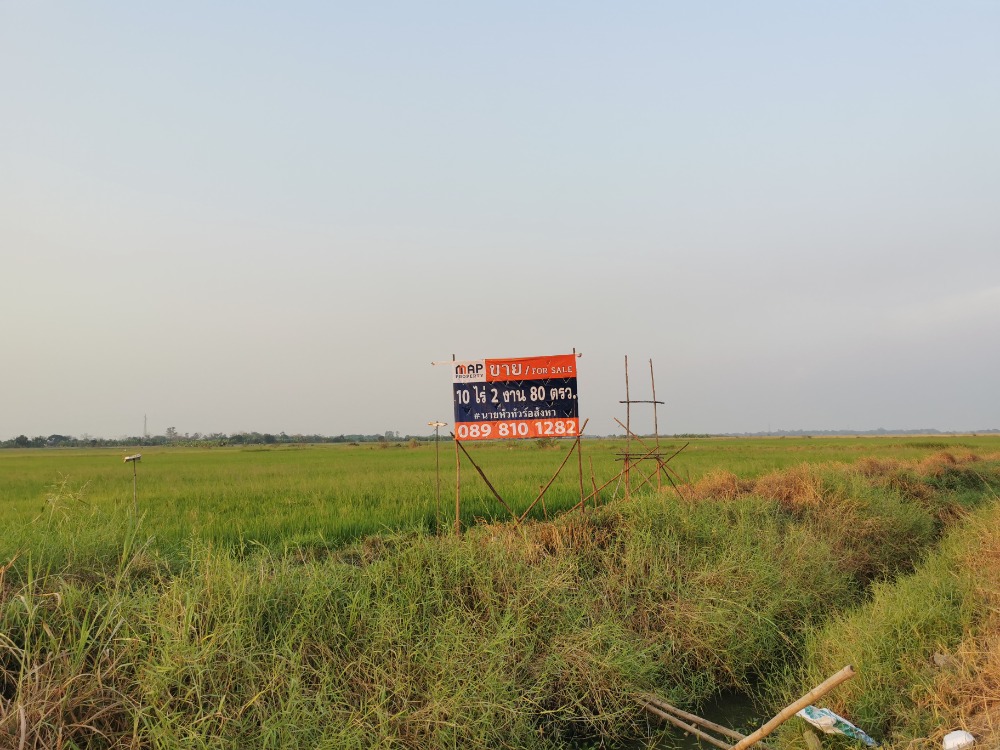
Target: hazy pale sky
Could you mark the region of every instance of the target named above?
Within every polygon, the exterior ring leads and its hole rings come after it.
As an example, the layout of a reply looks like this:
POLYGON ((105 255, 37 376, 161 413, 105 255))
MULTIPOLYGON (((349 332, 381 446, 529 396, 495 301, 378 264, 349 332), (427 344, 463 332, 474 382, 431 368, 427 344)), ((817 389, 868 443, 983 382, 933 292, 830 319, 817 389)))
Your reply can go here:
MULTIPOLYGON (((631 356, 633 398, 649 398, 648 359, 655 361, 661 430, 668 433, 812 429, 933 428, 964 431, 1000 427, 1000 5, 993 2, 642 2, 630 3, 0 2, 0 438, 55 434, 116 436, 163 430, 427 434, 429 419, 452 421, 450 374, 430 361, 580 352, 580 407, 592 434, 613 434, 624 396, 623 356, 631 356)), ((635 410, 638 430, 652 429, 648 410, 635 410)))

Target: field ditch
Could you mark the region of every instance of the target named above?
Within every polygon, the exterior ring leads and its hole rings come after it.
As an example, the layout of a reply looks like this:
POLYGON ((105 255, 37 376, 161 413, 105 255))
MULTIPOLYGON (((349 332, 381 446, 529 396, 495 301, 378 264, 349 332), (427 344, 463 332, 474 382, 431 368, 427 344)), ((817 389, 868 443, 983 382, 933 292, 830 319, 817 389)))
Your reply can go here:
MULTIPOLYGON (((50 547, 24 548, 0 562, 0 748, 196 748, 567 747, 655 736, 661 728, 650 725, 633 698, 638 691, 653 691, 678 706, 695 708, 724 690, 753 691, 766 706, 803 691, 817 677, 853 661, 863 676, 838 693, 836 707, 891 743, 936 735, 949 720, 990 721, 968 698, 996 665, 996 599, 1000 586, 995 536, 1000 459, 941 452, 920 461, 871 459, 845 464, 803 465, 747 479, 717 471, 690 485, 683 499, 670 492, 654 493, 585 513, 522 525, 480 524, 459 538, 416 531, 376 535, 337 549, 219 545, 192 536, 181 554, 162 555, 141 524, 120 510, 48 520, 50 547), (954 680, 923 668, 935 650, 950 656, 954 680)), ((789 748, 801 745, 792 727, 778 740, 789 748)))

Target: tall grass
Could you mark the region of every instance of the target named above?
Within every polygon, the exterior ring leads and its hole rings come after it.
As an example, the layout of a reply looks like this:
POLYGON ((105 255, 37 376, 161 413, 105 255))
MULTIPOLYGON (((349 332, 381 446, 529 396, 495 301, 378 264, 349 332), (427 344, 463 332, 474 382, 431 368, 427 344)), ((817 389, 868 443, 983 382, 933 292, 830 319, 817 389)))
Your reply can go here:
MULTIPOLYGON (((546 523, 478 525, 461 537, 438 537, 417 531, 377 535, 337 549, 309 546, 280 549, 248 541, 235 545, 194 537, 165 554, 136 519, 81 506, 42 520, 52 544, 3 563, 0 585, 0 747, 236 748, 467 747, 558 747, 566 743, 645 734, 648 728, 632 696, 649 689, 690 708, 726 688, 747 688, 799 655, 812 630, 915 566, 971 498, 919 466, 897 466, 891 473, 925 489, 902 492, 886 473, 866 475, 842 465, 765 476, 756 492, 703 500, 656 493, 546 523)), ((997 463, 954 464, 955 477, 973 471, 995 483, 1000 475, 997 463)))
MULTIPOLYGON (((808 634, 805 645, 802 672, 794 677, 785 695, 792 696, 847 663, 853 664, 860 675, 828 697, 827 704, 891 747, 915 749, 939 747, 942 735, 955 728, 974 728, 983 747, 1000 746, 1000 537, 1000 506, 995 502, 954 524, 940 546, 909 575, 874 585, 869 599, 857 608, 838 614, 808 634)), ((996 500, 995 490, 985 488, 987 481, 995 487, 995 473, 960 469, 949 463, 946 470, 933 471, 928 482, 935 487, 947 486, 967 502, 972 497, 968 488, 976 483, 996 500)), ((785 730, 785 746, 798 747, 797 726, 785 730)))

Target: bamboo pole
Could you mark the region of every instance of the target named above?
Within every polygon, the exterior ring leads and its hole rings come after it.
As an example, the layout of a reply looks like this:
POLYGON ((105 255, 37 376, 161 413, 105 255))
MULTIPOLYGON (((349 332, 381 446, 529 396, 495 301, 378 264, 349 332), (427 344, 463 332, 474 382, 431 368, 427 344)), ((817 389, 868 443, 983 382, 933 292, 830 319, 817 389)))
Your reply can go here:
POLYGON ((582 444, 581 442, 582 436, 578 435, 576 440, 577 446, 578 465, 579 475, 579 484, 581 503, 581 512, 585 513, 586 509, 586 505, 582 502, 585 494, 584 483, 583 463, 582 456, 582 444))
MULTIPOLYGON (((595 490, 584 498, 581 502, 585 502, 592 497, 596 497, 598 492, 599 492, 618 480, 623 476, 623 471, 621 471, 599 487, 595 488, 595 490)), ((577 509, 579 505, 579 503, 571 508, 569 512, 571 512, 577 509)))
POLYGON ((643 488, 646 484, 650 482, 657 473, 659 469, 658 468, 653 470, 654 471, 640 481, 636 489, 638 490, 643 488))
MULTIPOLYGON (((723 726, 682 710, 663 701, 655 696, 647 694, 635 697, 638 703, 648 712, 666 720, 670 721, 669 715, 665 717, 664 713, 670 714, 679 719, 685 719, 689 722, 721 735, 737 740, 745 739, 745 735, 723 726)), ((719 747, 731 750, 731 746, 723 743, 716 738, 707 737, 702 733, 696 731, 692 732, 691 726, 679 721, 671 721, 673 725, 687 732, 691 732, 719 747)), ((772 750, 769 746, 764 745, 765 750, 772 750)))
POLYGON ((435 527, 435 535, 440 535, 441 517, 441 489, 440 460, 439 425, 436 420, 435 425, 435 444, 436 466, 436 504, 435 527))
MULTIPOLYGON (((664 460, 658 453, 655 447, 638 459, 640 461, 650 458, 658 461, 663 469, 669 474, 673 474, 680 482, 684 483, 683 479, 668 465, 670 461, 686 449, 691 443, 687 442, 664 460)), ((648 447, 640 437, 633 434, 633 437, 644 447, 648 447)), ((621 421, 616 418, 614 419, 621 427, 626 427, 621 421)))
POLYGON ((631 405, 629 383, 628 356, 625 354, 625 374, 626 396, 626 454, 624 468, 625 498, 627 502, 630 498, 630 460, 631 432, 630 428, 631 414, 631 405))
MULTIPOLYGON (((590 464, 591 480, 593 488, 594 506, 595 510, 598 508, 598 500, 597 495, 598 491, 592 456, 588 456, 589 466, 590 464)), ((585 504, 586 498, 581 498, 581 504, 585 504)))
MULTIPOLYGON (((687 448, 691 444, 688 442, 664 460, 658 452, 658 446, 647 451, 636 463, 651 458, 658 462, 658 473, 660 468, 666 472, 665 476, 678 495, 683 499, 684 497, 679 488, 670 477, 672 473, 680 483, 684 483, 684 481, 668 464, 674 458, 687 448)), ((632 437, 641 445, 645 448, 649 446, 638 436, 633 434, 632 437)), ((628 429, 626 425, 616 418, 615 421, 624 428, 628 429)), ((639 488, 645 484, 644 482, 639 488)))
POLYGON ((688 723, 682 721, 677 717, 646 702, 643 707, 646 711, 659 717, 688 733, 692 734, 722 750, 730 750, 731 746, 688 723))
POLYGON ((461 535, 460 504, 460 460, 459 441, 453 437, 453 441, 455 444, 456 474, 455 497, 455 513, 454 532, 456 536, 461 535))
MULTIPOLYGON (((660 447, 660 440, 658 426, 657 401, 656 400, 655 381, 652 358, 649 359, 651 383, 654 423, 654 428, 655 444, 658 451, 660 447)), ((657 485, 659 490, 662 484, 659 470, 657 476, 657 485)))
POLYGON ((545 493, 561 472, 567 462, 572 455, 575 448, 575 442, 558 468, 547 484, 542 487, 539 494, 536 498, 521 515, 518 520, 523 521, 536 504, 543 499, 545 493))
POLYGON ((657 449, 653 448, 642 454, 637 453, 633 454, 619 453, 618 455, 622 456, 623 461, 627 462, 630 455, 633 456, 639 456, 634 463, 638 463, 655 457, 657 449))
POLYGON ((668 471, 665 475, 668 481, 677 494, 682 500, 686 499, 681 491, 679 486, 676 484, 674 482, 670 475, 673 471, 668 469, 668 471))
MULTIPOLYGON (((528 514, 543 497, 545 493, 561 472, 576 448, 578 441, 575 441, 559 467, 540 493, 536 498, 521 515, 518 520, 523 522, 528 514)), ((589 421, 589 417, 581 427, 579 436, 582 437, 584 431, 589 421)), ((570 510, 576 510, 575 506, 570 510)))
POLYGON ((813 703, 839 685, 855 676, 855 671, 851 665, 847 665, 841 670, 811 690, 799 699, 785 708, 759 729, 749 735, 732 747, 732 750, 744 750, 759 741, 772 732, 779 726, 795 715, 799 710, 813 703))
POLYGON ((680 709, 665 702, 653 695, 641 695, 638 700, 644 701, 644 705, 652 705, 662 710, 672 713, 681 718, 704 727, 722 735, 738 740, 744 739, 745 735, 723 726, 707 720, 703 718, 680 709))
POLYGON ((455 444, 459 446, 466 457, 479 474, 491 492, 494 496, 512 516, 516 523, 518 522, 518 517, 510 507, 503 499, 487 477, 484 472, 461 443, 457 439, 455 444))

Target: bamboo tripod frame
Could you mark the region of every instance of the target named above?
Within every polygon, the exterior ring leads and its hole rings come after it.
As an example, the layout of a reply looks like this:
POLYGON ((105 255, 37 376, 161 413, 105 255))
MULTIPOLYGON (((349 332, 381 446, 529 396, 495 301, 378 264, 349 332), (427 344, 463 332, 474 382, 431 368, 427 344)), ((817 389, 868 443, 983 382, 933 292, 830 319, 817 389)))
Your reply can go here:
POLYGON ((652 399, 631 399, 629 362, 626 354, 625 359, 625 400, 618 402, 626 405, 626 420, 624 424, 616 418, 615 421, 626 431, 626 446, 624 452, 619 453, 619 458, 623 463, 624 494, 626 499, 630 499, 633 490, 641 489, 655 476, 658 490, 662 488, 662 479, 665 478, 679 495, 683 496, 674 478, 681 482, 681 478, 668 465, 669 461, 686 448, 688 444, 665 459, 661 451, 657 407, 665 402, 656 399, 656 388, 653 361, 649 359, 649 368, 652 399), (631 430, 632 404, 652 404, 654 429, 652 448, 631 430), (657 464, 656 470, 645 478, 635 487, 632 482, 632 471, 638 469, 640 464, 652 460, 657 464), (633 452, 632 446, 633 439, 643 448, 643 452, 633 452))

